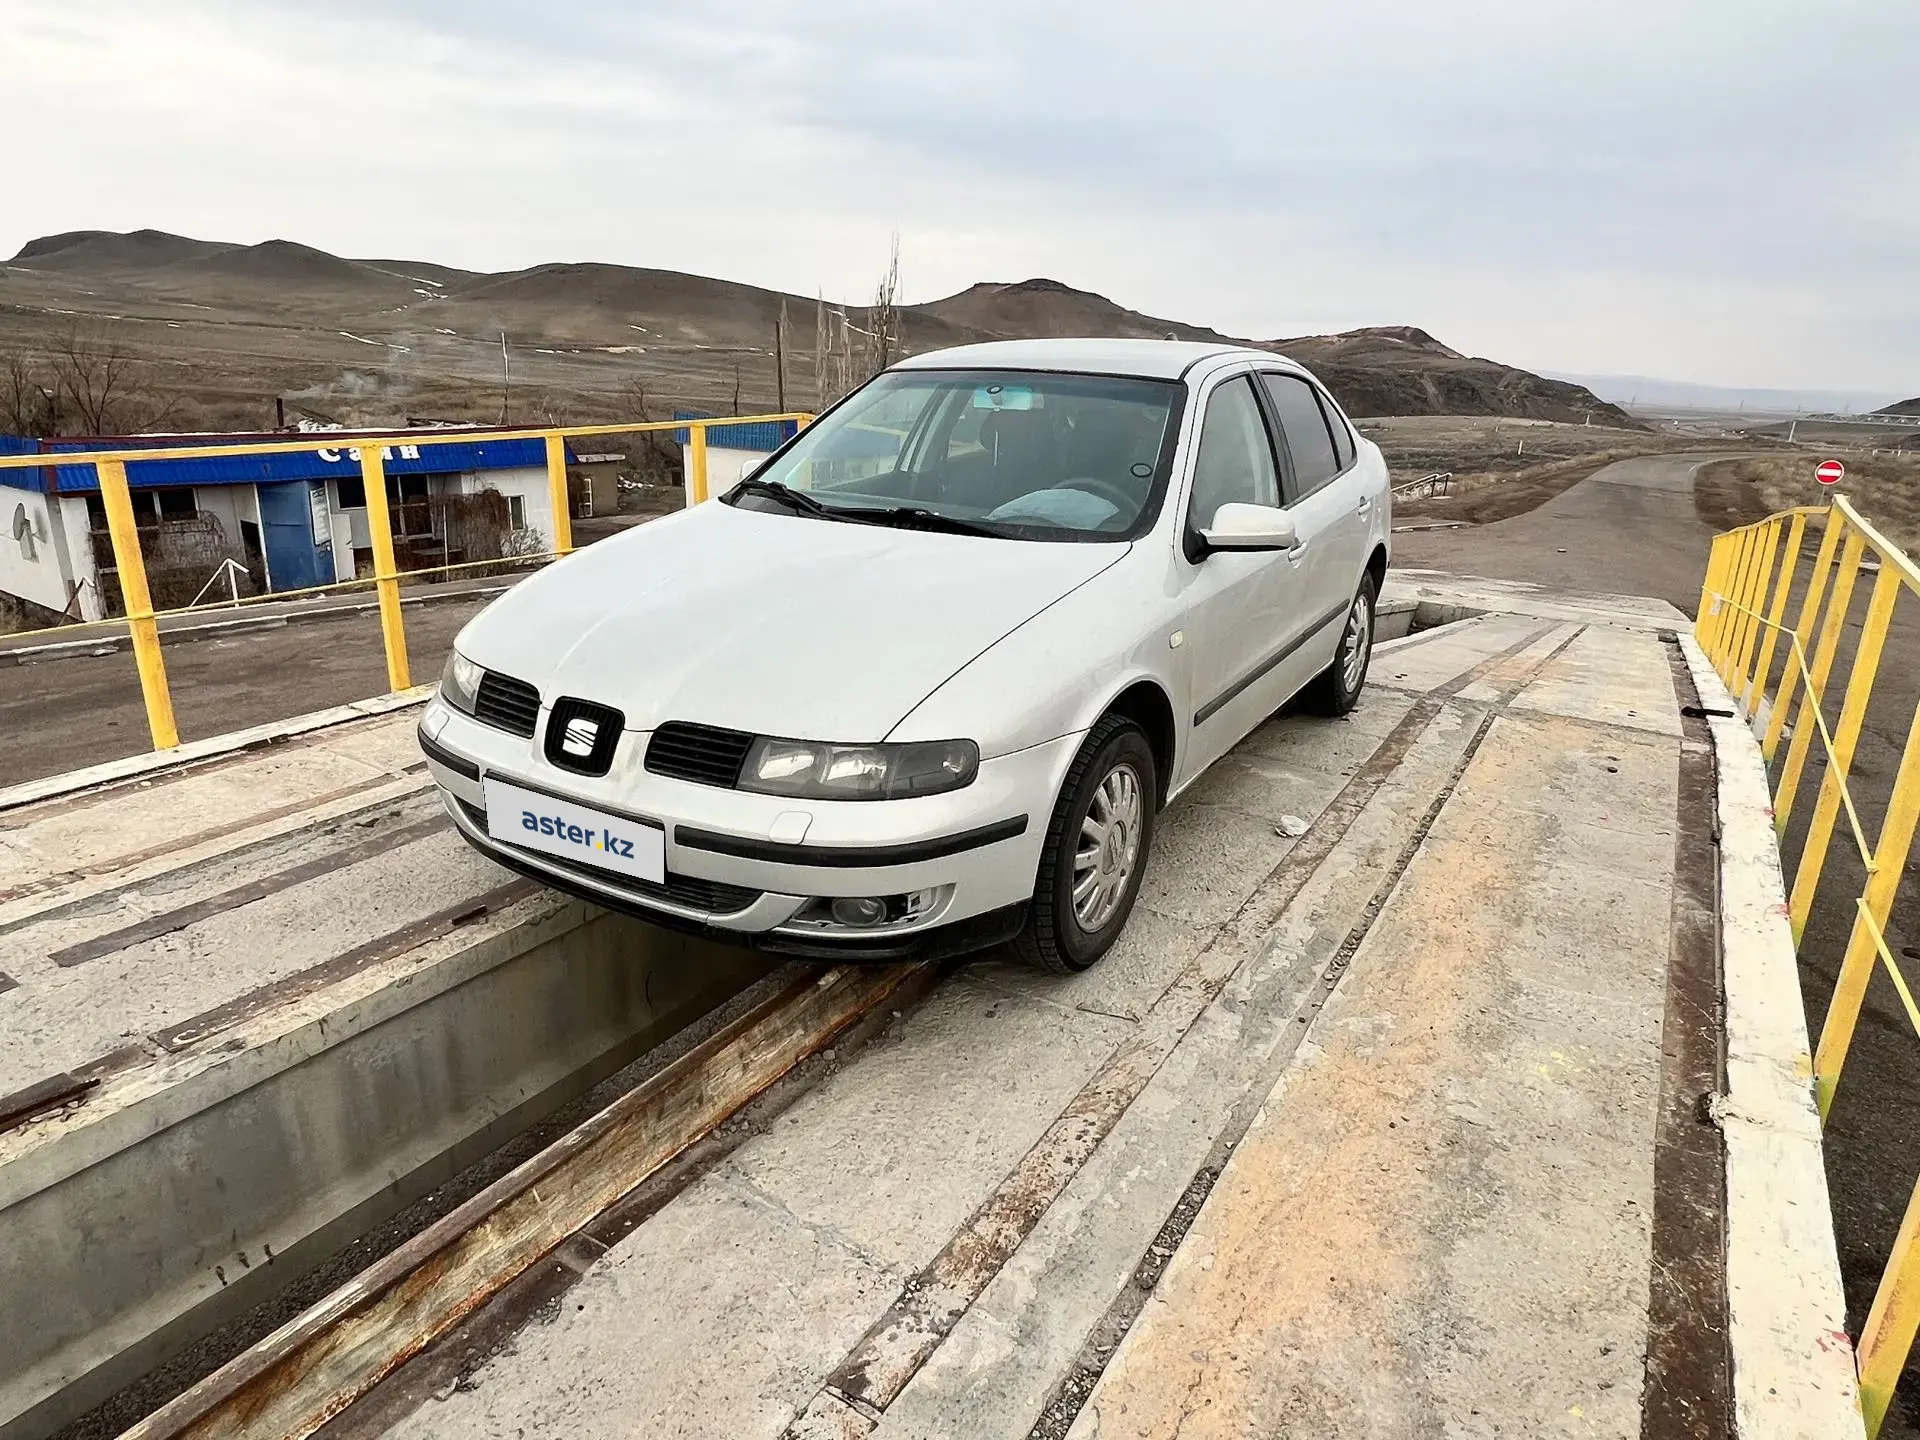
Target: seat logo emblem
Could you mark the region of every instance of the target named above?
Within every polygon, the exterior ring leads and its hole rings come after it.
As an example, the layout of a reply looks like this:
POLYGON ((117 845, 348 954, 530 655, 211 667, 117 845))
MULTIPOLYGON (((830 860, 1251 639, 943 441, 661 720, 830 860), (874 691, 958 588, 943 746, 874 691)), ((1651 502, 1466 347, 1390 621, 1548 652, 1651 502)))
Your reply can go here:
POLYGON ((562 752, 582 758, 591 756, 598 733, 597 722, 583 718, 575 718, 566 722, 561 745, 562 752))

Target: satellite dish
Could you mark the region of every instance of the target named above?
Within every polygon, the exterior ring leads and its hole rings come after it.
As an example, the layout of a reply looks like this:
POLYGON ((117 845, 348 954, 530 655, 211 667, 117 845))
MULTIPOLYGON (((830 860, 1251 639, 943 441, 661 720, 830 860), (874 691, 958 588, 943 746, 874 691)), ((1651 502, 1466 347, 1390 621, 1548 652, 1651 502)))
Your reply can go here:
POLYGON ((35 559, 34 544, 34 529, 23 502, 17 503, 11 524, 11 534, 20 545, 24 558, 31 560, 35 559))

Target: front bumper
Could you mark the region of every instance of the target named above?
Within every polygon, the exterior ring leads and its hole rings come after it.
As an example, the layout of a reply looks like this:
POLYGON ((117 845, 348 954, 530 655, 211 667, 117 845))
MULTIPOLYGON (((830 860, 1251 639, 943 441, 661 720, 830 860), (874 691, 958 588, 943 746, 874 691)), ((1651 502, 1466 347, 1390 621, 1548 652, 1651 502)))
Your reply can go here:
POLYGON ((975 782, 959 791, 901 801, 800 801, 655 776, 641 765, 649 733, 624 734, 607 776, 585 777, 558 770, 543 759, 544 710, 531 740, 491 728, 435 701, 423 717, 420 744, 462 837, 496 862, 597 904, 710 938, 808 958, 894 960, 955 954, 1003 942, 1022 928, 1053 801, 1080 739, 1075 735, 983 762, 975 782), (665 829, 666 880, 658 885, 502 842, 487 834, 483 780, 487 776, 657 825, 665 829), (909 894, 918 891, 941 892, 930 911, 885 927, 823 926, 809 904, 816 899, 909 894))

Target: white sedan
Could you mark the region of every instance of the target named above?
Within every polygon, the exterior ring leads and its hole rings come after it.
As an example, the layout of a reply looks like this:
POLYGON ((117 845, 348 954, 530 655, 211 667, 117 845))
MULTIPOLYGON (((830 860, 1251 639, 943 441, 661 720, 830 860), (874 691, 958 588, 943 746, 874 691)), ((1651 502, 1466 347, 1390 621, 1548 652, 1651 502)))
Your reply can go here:
POLYGON ((1031 962, 1063 972, 1090 967, 1122 933, 1149 863, 1157 814, 1238 740, 1297 695, 1325 715, 1351 709, 1367 676, 1375 603, 1390 554, 1386 465, 1308 371, 1271 353, 1221 345, 1119 340, 1040 340, 961 347, 907 358, 838 404, 715 501, 600 542, 524 581, 466 626, 419 729, 422 748, 462 835, 495 860, 585 898, 659 923, 797 956, 836 960, 949 955, 1009 942, 1031 962))

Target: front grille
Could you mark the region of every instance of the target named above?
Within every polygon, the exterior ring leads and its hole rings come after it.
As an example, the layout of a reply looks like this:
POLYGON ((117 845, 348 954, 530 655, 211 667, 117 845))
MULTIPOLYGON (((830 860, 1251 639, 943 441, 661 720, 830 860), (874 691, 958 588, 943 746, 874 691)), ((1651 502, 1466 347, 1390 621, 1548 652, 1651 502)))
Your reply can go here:
MULTIPOLYGON (((621 873, 539 852, 525 852, 539 863, 588 877, 604 885, 645 898, 668 901, 712 915, 726 915, 742 911, 762 897, 762 892, 749 888, 667 872, 664 884, 658 884, 621 873)), ((487 819, 485 809, 460 799, 460 807, 482 833, 486 833, 487 819)))
POLYGON ((655 731, 645 756, 645 768, 654 773, 687 781, 729 788, 734 786, 755 736, 747 733, 687 722, 668 722, 655 731))
POLYGON ((535 687, 521 680, 493 671, 485 671, 475 697, 474 718, 483 723, 526 738, 531 738, 535 730, 539 707, 539 693, 535 687))

